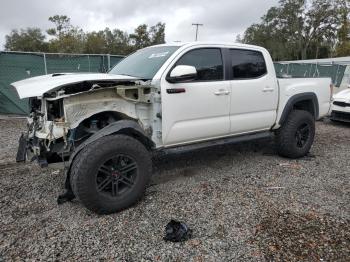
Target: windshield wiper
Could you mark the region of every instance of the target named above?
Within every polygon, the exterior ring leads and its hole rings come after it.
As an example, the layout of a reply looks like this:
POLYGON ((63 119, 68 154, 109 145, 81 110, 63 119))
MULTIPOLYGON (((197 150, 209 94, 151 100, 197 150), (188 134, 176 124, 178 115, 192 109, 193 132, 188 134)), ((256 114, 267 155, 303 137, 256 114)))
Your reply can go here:
POLYGON ((133 77, 137 79, 144 80, 144 81, 151 80, 151 78, 147 78, 136 76, 131 75, 127 74, 116 74, 119 75, 128 76, 133 77))
POLYGON ((133 77, 137 77, 136 78, 138 77, 132 75, 126 74, 117 74, 120 75, 133 77))

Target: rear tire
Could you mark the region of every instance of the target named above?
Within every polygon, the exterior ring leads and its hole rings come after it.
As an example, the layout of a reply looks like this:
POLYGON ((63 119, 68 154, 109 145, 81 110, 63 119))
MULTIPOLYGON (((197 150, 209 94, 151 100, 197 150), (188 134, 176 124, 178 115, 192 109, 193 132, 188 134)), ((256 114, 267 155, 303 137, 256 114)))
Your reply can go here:
POLYGON ((152 172, 152 163, 150 154, 143 144, 131 137, 124 135, 112 135, 103 137, 88 145, 76 156, 72 164, 70 178, 72 189, 76 197, 85 207, 94 212, 100 214, 107 214, 119 211, 129 207, 137 202, 143 195, 152 172))
POLYGON ((314 140, 315 132, 315 120, 313 116, 308 112, 303 110, 292 110, 287 119, 280 129, 277 130, 276 135, 276 142, 278 154, 284 157, 293 158, 293 159, 303 157, 309 152, 314 140))

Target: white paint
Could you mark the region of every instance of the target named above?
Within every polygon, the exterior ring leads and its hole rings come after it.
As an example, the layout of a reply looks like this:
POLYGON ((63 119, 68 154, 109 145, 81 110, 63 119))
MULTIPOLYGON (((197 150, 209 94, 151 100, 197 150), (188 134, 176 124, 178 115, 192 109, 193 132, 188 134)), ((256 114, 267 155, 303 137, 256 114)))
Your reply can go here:
MULTIPOLYGON (((333 96, 333 101, 349 103, 350 105, 350 88, 349 88, 340 92, 333 96)), ((332 104, 332 107, 331 111, 335 110, 336 111, 344 112, 345 113, 350 113, 350 106, 345 107, 339 106, 332 104)))
POLYGON ((173 77, 180 77, 188 75, 193 75, 197 74, 196 68, 192 66, 182 65, 178 65, 170 72, 170 76, 173 77))
POLYGON ((21 99, 25 98, 41 96, 45 93, 66 85, 80 82, 85 81, 94 81, 103 80, 101 81, 110 80, 125 80, 136 79, 128 76, 107 74, 99 73, 101 74, 93 73, 81 73, 77 74, 73 73, 63 73, 65 74, 54 76, 52 74, 34 77, 12 83, 11 85, 15 88, 18 94, 21 99))

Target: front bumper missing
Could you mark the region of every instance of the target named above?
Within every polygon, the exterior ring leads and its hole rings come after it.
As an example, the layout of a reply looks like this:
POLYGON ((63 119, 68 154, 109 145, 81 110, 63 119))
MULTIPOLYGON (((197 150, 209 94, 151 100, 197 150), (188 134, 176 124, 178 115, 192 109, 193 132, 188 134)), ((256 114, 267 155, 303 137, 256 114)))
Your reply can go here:
POLYGON ((45 156, 39 155, 35 153, 34 147, 35 147, 33 143, 34 143, 33 139, 29 139, 28 136, 22 133, 19 139, 18 151, 17 152, 16 158, 16 162, 22 162, 31 161, 29 162, 37 161, 40 167, 47 167, 48 163, 45 156))

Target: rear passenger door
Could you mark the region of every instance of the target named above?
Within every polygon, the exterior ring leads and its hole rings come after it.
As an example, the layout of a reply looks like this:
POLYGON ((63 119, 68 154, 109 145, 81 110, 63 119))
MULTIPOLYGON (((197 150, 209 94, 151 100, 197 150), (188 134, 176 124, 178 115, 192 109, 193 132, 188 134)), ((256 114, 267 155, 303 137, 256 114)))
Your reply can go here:
POLYGON ((278 99, 278 89, 276 82, 275 74, 268 71, 267 66, 265 61, 270 61, 265 58, 263 53, 257 50, 239 49, 229 49, 228 51, 231 62, 230 75, 231 94, 230 111, 230 130, 231 134, 236 134, 270 129, 275 122, 278 99))

